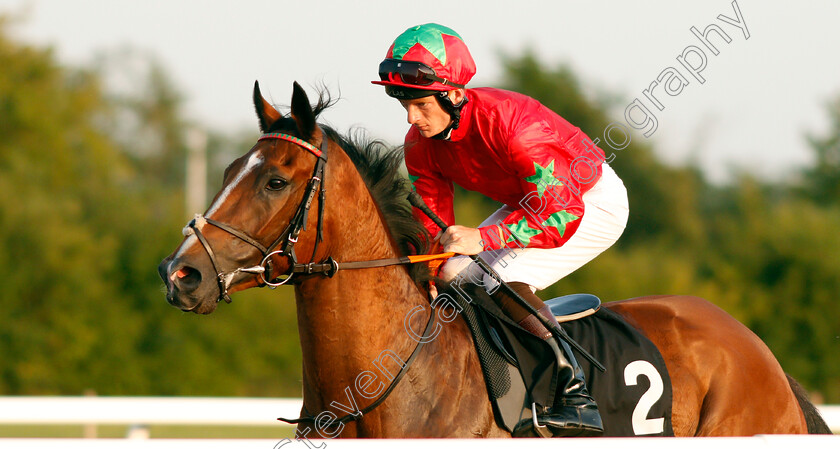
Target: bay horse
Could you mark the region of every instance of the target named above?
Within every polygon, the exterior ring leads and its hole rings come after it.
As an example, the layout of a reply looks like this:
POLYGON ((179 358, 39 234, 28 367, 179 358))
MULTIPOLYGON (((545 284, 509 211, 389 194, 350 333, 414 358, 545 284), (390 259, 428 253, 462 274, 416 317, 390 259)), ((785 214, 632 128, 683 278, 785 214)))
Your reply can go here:
MULTIPOLYGON (((413 220, 406 198, 408 184, 399 173, 403 150, 376 142, 358 143, 316 123, 317 117, 331 102, 323 92, 314 108, 303 89, 295 82, 290 114, 285 117, 264 99, 255 83, 254 102, 263 137, 225 170, 223 187, 207 210, 185 228, 186 239, 159 265, 168 303, 183 310, 208 315, 233 292, 267 284, 294 284, 303 367, 303 415, 317 416, 298 425, 298 437, 509 437, 509 433, 497 424, 470 333, 463 319, 443 319, 430 305, 422 266, 392 265, 346 270, 356 262, 387 260, 424 252, 421 224, 413 220)), ((676 436, 732 436, 778 433, 830 433, 798 384, 786 375, 766 345, 746 327, 707 300, 685 296, 650 296, 603 304, 637 328, 660 349, 673 384, 672 427, 676 436)))

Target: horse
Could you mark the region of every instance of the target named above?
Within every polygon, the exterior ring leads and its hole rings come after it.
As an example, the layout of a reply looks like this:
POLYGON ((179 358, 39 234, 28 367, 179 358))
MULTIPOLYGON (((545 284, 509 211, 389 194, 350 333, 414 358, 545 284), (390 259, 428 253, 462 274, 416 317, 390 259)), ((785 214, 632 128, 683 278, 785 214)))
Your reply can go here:
MULTIPOLYGON (((304 90, 294 82, 290 113, 285 116, 264 99, 256 82, 253 98, 262 136, 248 152, 231 163, 224 173, 224 184, 205 213, 185 226, 185 240, 158 266, 169 303, 182 310, 207 315, 232 293, 257 286, 293 285, 302 354, 303 406, 297 437, 510 437, 497 423, 470 333, 463 319, 444 316, 429 304, 427 270, 419 264, 393 263, 425 251, 422 226, 412 218, 412 209, 405 199, 410 186, 399 173, 403 150, 375 141, 358 142, 316 122, 319 114, 331 104, 328 93, 321 92, 317 104, 312 106, 304 90)), ((650 296, 605 303, 655 344, 663 357, 673 384, 672 423, 675 436, 738 436, 778 433, 830 433, 800 386, 786 374, 766 345, 750 330, 711 302, 691 296, 650 296)))

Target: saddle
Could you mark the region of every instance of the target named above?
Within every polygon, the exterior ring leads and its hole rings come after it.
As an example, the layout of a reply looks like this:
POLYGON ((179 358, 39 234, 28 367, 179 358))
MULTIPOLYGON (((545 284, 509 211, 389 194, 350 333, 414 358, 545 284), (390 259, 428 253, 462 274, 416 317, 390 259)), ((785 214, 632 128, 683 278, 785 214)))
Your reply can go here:
MULTIPOLYGON (((600 298, 590 294, 574 294, 545 301, 569 335, 579 343, 607 368, 603 374, 583 357, 576 355, 584 373, 589 391, 598 404, 604 426, 604 436, 674 436, 671 424, 671 383, 663 358, 653 343, 614 312, 600 306, 600 298)), ((532 403, 543 403, 549 392, 545 390, 545 383, 537 381, 544 370, 554 369, 553 356, 547 344, 520 327, 503 313, 482 286, 474 284, 463 284, 445 287, 441 292, 453 299, 470 329, 479 358, 497 423, 517 437, 534 437, 532 403)))

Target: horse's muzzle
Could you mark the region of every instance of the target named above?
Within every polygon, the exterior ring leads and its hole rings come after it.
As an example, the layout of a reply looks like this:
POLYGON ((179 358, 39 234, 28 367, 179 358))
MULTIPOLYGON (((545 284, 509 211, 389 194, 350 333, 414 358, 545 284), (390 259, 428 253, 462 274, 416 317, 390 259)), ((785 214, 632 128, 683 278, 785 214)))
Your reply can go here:
POLYGON ((190 311, 198 313, 209 313, 215 310, 215 300, 211 306, 201 306, 205 302, 195 298, 201 296, 196 294, 201 286, 202 278, 201 271, 187 265, 183 265, 173 269, 177 264, 173 262, 171 256, 163 260, 158 267, 158 273, 162 280, 166 288, 166 299, 169 304, 178 308, 184 311, 190 311))

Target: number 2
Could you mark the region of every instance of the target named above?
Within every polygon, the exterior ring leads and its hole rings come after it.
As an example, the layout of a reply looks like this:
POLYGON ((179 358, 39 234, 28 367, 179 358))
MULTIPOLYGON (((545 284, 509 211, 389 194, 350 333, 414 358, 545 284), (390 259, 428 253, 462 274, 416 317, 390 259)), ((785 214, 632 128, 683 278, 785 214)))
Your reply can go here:
POLYGON ((635 386, 639 376, 644 376, 648 378, 650 382, 650 387, 640 398, 632 414, 632 423, 634 435, 645 435, 661 433, 664 431, 664 417, 651 419, 647 418, 648 413, 653 406, 661 397, 664 391, 664 385, 660 374, 650 362, 642 360, 637 360, 627 365, 624 371, 625 384, 628 386, 635 386))

